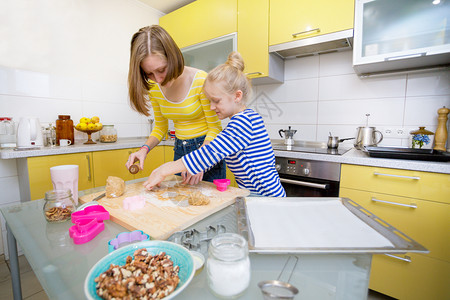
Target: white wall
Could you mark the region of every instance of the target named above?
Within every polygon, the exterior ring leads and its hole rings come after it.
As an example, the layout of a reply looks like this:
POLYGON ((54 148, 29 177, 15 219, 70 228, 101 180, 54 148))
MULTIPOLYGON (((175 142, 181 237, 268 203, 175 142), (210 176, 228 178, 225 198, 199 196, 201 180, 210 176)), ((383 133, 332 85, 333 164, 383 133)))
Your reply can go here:
MULTIPOLYGON (((445 106, 450 108, 450 71, 430 71, 422 73, 413 73, 364 78, 357 76, 352 67, 352 51, 340 52, 294 59, 285 61, 285 83, 255 86, 255 99, 251 106, 264 115, 266 125, 272 138, 279 138, 278 129, 287 129, 287 124, 298 130, 294 140, 327 141, 329 132, 342 138, 355 136, 357 127, 366 125, 366 113, 370 114, 369 125, 374 126, 384 133, 384 139, 380 145, 399 146, 408 146, 409 132, 423 126, 435 133, 437 126, 437 110, 445 106), (386 134, 386 129, 391 129, 392 134, 386 134), (404 135, 397 134, 397 130, 402 130, 404 135)), ((352 140, 343 142, 349 145, 353 144, 352 140)))
MULTIPOLYGON (((37 0, 33 1, 21 0, 5 0, 0 2, 0 116, 10 116, 17 122, 21 116, 37 116, 42 123, 55 122, 59 114, 69 114, 76 123, 81 117, 99 115, 103 124, 114 124, 120 136, 141 136, 149 134, 148 120, 132 111, 128 103, 127 90, 127 78, 130 42, 132 34, 142 27, 158 23, 162 13, 136 0, 37 0)), ((0 160, 0 206, 20 202, 16 160, 0 160)), ((76 138, 88 139, 85 134, 77 133, 76 138)), ((4 221, 2 217, 2 232, 5 236, 4 221)), ((0 238, 0 255, 3 249, 0 238)))

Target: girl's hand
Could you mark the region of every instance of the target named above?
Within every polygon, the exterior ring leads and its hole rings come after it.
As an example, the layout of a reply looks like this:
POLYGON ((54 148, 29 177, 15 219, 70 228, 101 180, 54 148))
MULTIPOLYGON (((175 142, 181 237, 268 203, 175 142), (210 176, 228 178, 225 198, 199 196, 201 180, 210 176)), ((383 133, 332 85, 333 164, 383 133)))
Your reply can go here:
POLYGON ((143 185, 147 190, 151 190, 154 186, 160 186, 160 184, 165 178, 165 174, 163 174, 162 170, 162 166, 160 166, 151 173, 149 177, 143 184, 143 185))
POLYGON ((203 178, 203 172, 201 172, 195 175, 192 175, 188 172, 182 172, 181 174, 183 179, 182 184, 189 184, 194 185, 199 183, 203 178))
POLYGON ((128 159, 125 165, 127 169, 133 164, 135 163, 133 162, 139 161, 139 166, 140 170, 143 170, 144 166, 144 161, 148 154, 146 149, 144 148, 145 149, 141 149, 136 152, 130 154, 128 159))

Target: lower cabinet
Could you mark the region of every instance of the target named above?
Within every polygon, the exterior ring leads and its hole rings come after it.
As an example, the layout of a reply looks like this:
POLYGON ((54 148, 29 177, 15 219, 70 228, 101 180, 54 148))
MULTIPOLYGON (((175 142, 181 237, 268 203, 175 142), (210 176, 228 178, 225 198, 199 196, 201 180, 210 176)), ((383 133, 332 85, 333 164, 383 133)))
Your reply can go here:
POLYGON ((50 168, 59 165, 79 165, 79 183, 78 181, 79 190, 89 189, 94 187, 94 180, 93 165, 92 152, 82 153, 57 155, 34 157, 19 159, 19 175, 21 183, 21 195, 22 201, 41 199, 45 197, 45 192, 53 189, 50 173, 50 168), (21 176, 21 174, 29 174, 26 176, 21 176), (22 195, 22 193, 27 194, 29 195, 22 195), (29 189, 29 193, 25 190, 29 189), (22 186, 23 184, 27 186, 22 186))
POLYGON ((380 218, 393 226, 428 249, 430 253, 408 253, 397 255, 373 255, 372 268, 369 287, 374 290, 398 299, 450 299, 450 206, 448 189, 450 185, 450 175, 433 173, 342 164, 341 171, 340 197, 345 197, 353 200, 380 218))

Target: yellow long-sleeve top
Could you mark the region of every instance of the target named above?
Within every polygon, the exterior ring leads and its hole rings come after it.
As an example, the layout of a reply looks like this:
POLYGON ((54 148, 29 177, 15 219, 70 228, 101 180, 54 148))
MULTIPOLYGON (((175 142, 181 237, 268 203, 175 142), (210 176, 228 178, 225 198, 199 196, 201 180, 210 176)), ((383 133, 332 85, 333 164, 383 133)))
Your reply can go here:
POLYGON ((208 73, 198 70, 195 75, 187 96, 180 103, 174 103, 167 99, 158 84, 154 84, 149 92, 149 98, 154 111, 155 125, 150 136, 155 136, 160 142, 168 130, 168 119, 172 120, 175 128, 176 137, 181 140, 190 139, 206 135, 205 140, 212 141, 222 129, 220 121, 215 112, 210 109, 210 103, 203 92, 203 85, 208 73))

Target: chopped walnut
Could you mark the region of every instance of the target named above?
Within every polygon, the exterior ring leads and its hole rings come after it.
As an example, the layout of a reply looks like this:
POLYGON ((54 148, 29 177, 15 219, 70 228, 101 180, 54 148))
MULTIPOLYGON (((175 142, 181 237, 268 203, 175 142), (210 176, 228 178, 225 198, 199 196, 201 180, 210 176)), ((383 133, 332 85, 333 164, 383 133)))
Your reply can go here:
POLYGON ((180 280, 178 274, 179 270, 179 266, 175 266, 169 255, 164 252, 152 256, 146 249, 140 249, 135 251, 133 257, 129 256, 126 259, 126 263, 124 266, 110 265, 110 268, 95 279, 97 291, 97 293, 101 298, 106 299, 161 299, 173 292, 176 288, 180 280))

